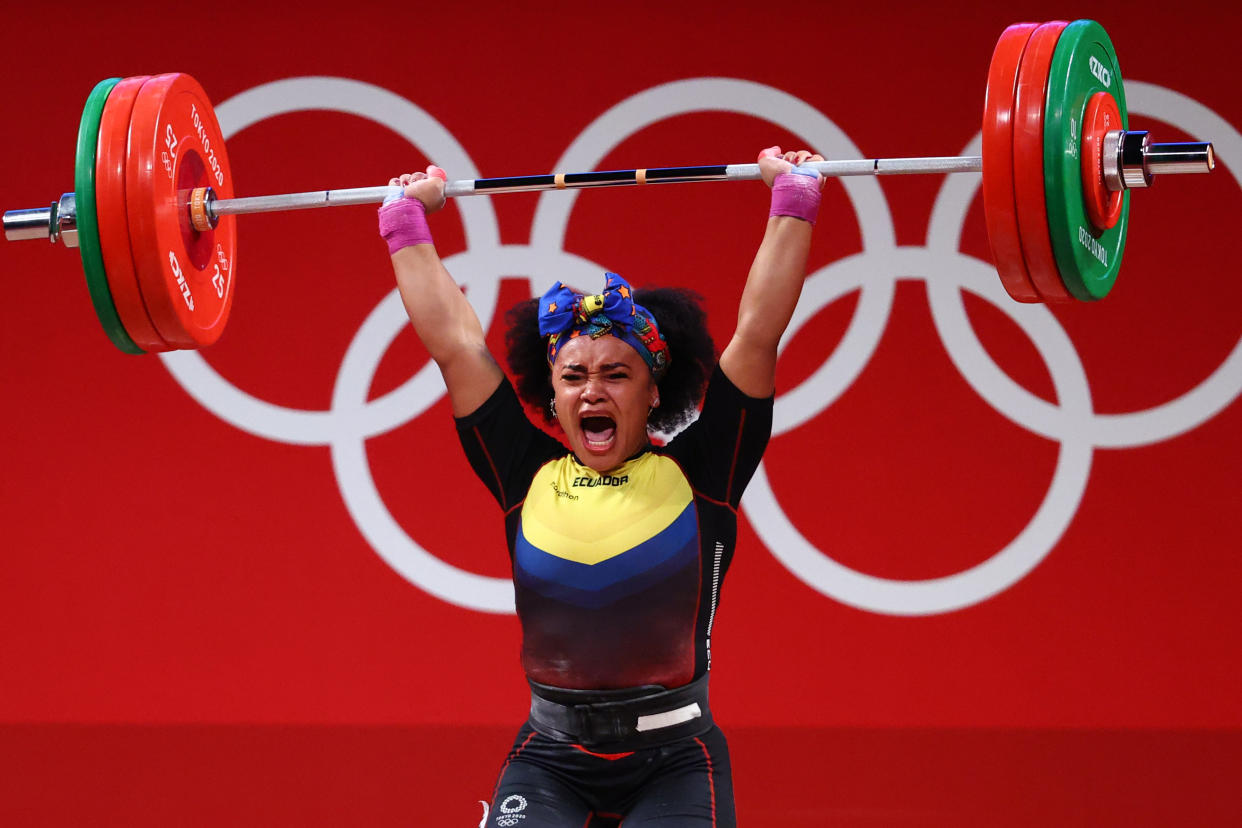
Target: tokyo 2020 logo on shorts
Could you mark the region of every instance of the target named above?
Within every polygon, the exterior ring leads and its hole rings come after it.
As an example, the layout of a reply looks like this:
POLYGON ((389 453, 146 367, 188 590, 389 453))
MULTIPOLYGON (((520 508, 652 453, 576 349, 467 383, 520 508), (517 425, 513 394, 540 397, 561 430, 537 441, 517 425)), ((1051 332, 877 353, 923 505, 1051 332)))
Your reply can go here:
MULTIPOLYGON (((990 265, 959 251, 966 213, 979 188, 978 175, 947 176, 936 199, 925 246, 897 246, 892 217, 878 181, 868 176, 840 180, 860 220, 863 251, 810 273, 785 341, 826 306, 857 289, 860 299, 840 345, 816 371, 776 400, 774 435, 797 429, 833 403, 865 369, 885 330, 898 279, 923 278, 934 323, 954 365, 976 393, 1008 420, 1060 446, 1045 496, 1017 537, 975 567, 926 581, 878 578, 844 566, 801 536, 778 501, 762 464, 749 486, 742 508, 765 545, 795 576, 828 597, 863 610, 894 615, 930 615, 967 607, 1004 591, 1036 567, 1058 542, 1080 505, 1096 448, 1122 449, 1154 443, 1194 429, 1242 394, 1242 340, 1212 374, 1183 395, 1138 412, 1096 414, 1080 355, 1054 315, 1043 306, 1011 302, 990 265), (971 292, 998 307, 1029 337, 1048 369, 1058 403, 1047 402, 1018 385, 990 358, 968 321, 961 291, 971 292)), ((329 410, 304 410, 278 406, 243 392, 214 370, 199 353, 184 351, 160 355, 167 369, 193 398, 222 419, 247 432, 287 444, 329 445, 336 479, 348 510, 368 543, 394 569, 425 591, 458 606, 485 612, 513 613, 511 582, 462 570, 434 556, 399 526, 384 504, 367 463, 364 441, 416 419, 446 393, 437 368, 430 362, 402 385, 378 399, 366 400, 373 376, 391 343, 408 322, 395 288, 369 315, 351 342, 338 371, 329 410)), ((579 134, 553 168, 557 170, 593 170, 612 149, 632 134, 664 119, 695 112, 714 111, 746 114, 780 125, 829 157, 862 157, 845 132, 818 110, 777 88, 737 79, 699 78, 654 86, 615 105, 579 134)), ((486 331, 494 319, 501 275, 539 273, 541 280, 592 285, 606 267, 563 248, 576 191, 541 194, 528 244, 501 244, 496 214, 488 198, 459 199, 467 249, 444 260, 469 297, 486 331)), ((218 105, 217 114, 226 138, 270 117, 309 109, 348 113, 387 126, 459 178, 478 178, 477 167, 457 140, 428 112, 384 88, 338 77, 298 77, 257 86, 218 105)), ((1160 86, 1130 81, 1126 87, 1131 112, 1155 115, 1193 135, 1211 135, 1222 157, 1242 159, 1242 137, 1234 127, 1198 102, 1160 86)), ((977 135, 962 152, 978 155, 982 141, 977 135)))

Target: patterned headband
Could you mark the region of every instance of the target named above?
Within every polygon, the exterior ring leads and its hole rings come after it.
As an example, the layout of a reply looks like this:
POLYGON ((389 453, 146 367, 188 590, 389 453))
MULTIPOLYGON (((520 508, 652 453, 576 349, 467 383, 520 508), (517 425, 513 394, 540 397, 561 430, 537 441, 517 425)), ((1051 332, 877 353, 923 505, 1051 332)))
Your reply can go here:
POLYGON ((594 339, 610 333, 628 344, 643 357, 656 379, 662 377, 670 362, 668 347, 651 313, 645 308, 633 302, 631 287, 620 275, 609 272, 606 276, 605 290, 600 294, 592 295, 579 294, 558 281, 542 296, 538 318, 540 334, 548 339, 547 357, 549 365, 554 364, 559 349, 568 341, 584 334, 594 339))

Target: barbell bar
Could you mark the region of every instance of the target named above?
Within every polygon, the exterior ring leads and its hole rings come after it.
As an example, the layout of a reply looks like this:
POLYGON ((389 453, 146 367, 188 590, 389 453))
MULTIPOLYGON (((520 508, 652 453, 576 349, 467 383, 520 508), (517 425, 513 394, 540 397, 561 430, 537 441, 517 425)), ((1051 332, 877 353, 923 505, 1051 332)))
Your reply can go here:
MULTIPOLYGON (((581 189, 632 185, 761 180, 759 164, 738 164, 599 171, 456 180, 445 184, 445 197, 459 197, 568 189, 581 189)), ((305 209, 323 207, 381 203, 398 188, 379 186, 218 200, 208 188, 198 224, 213 223, 218 216, 305 209)), ((952 157, 851 159, 807 163, 801 166, 817 170, 826 177, 973 172, 981 172, 982 156, 952 157)))
MULTIPOLYGON (((381 186, 235 198, 223 137, 205 92, 191 76, 176 73, 101 81, 88 98, 79 131, 74 191, 43 208, 8 211, 3 216, 4 237, 11 241, 41 238, 80 248, 92 301, 106 333, 117 347, 129 353, 200 348, 216 342, 227 321, 235 278, 235 215, 380 203, 400 188, 381 186)), ((1158 175, 1210 172, 1216 164, 1211 142, 1153 143, 1146 132, 1128 129, 1124 92, 1112 43, 1098 22, 1081 20, 1009 26, 998 41, 991 61, 985 99, 982 156, 839 159, 804 164, 827 177, 982 172, 985 217, 997 272, 1010 296, 1023 302, 1094 300, 1106 296, 1115 281, 1125 243, 1130 189, 1147 188, 1158 175)), ((758 163, 544 174, 451 181, 444 188, 447 197, 655 184, 759 180, 758 163)))

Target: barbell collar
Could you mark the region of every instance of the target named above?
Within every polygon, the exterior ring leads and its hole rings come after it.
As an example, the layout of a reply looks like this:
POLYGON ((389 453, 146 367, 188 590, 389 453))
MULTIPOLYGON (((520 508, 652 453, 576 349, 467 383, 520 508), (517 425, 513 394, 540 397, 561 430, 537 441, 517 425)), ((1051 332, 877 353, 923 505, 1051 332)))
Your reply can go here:
POLYGON ((52 241, 61 241, 65 246, 74 248, 78 247, 78 233, 76 219, 76 195, 72 193, 64 193, 56 206, 54 219, 51 225, 53 236, 52 241))
POLYGON ((1149 142, 1149 133, 1145 131, 1127 131, 1122 136, 1119 147, 1120 170, 1123 184, 1128 189, 1149 187, 1153 178, 1145 163, 1149 142))
POLYGON ((1106 188, 1111 192, 1117 192, 1126 189, 1126 184, 1122 174, 1121 151, 1122 138, 1127 134, 1122 130, 1114 130, 1105 133, 1102 143, 1101 158, 1102 174, 1106 188))

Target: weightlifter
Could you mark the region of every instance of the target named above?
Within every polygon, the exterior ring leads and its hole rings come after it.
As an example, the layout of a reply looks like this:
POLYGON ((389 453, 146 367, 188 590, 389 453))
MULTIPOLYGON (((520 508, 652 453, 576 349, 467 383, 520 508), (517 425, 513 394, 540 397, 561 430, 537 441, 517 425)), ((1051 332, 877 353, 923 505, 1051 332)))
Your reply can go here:
POLYGON ((380 232, 388 244, 398 285, 414 329, 442 372, 467 460, 501 507, 509 551, 522 638, 521 660, 531 688, 531 711, 504 762, 483 825, 496 828, 597 825, 624 819, 625 826, 736 825, 727 741, 711 716, 708 694, 711 631, 721 584, 733 557, 739 500, 766 447, 771 428, 777 346, 800 295, 823 178, 797 165, 822 156, 771 147, 758 156, 763 179, 771 188, 770 216, 741 297, 735 334, 717 359, 697 295, 683 289, 634 290, 619 274, 606 274, 602 292, 586 296, 558 282, 543 295, 508 312, 507 355, 512 384, 486 347, 483 328, 437 254, 426 218, 444 205, 444 173, 436 167, 390 180, 404 189, 379 209, 380 232), (524 404, 560 427, 569 449, 527 420, 524 404), (693 419, 701 400, 701 414, 665 446, 652 445, 648 431, 670 431, 693 419))

